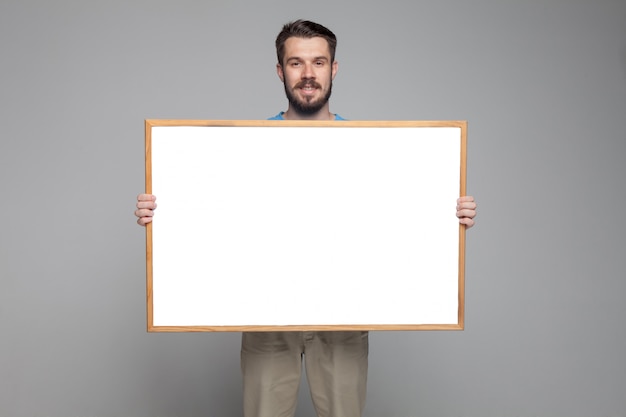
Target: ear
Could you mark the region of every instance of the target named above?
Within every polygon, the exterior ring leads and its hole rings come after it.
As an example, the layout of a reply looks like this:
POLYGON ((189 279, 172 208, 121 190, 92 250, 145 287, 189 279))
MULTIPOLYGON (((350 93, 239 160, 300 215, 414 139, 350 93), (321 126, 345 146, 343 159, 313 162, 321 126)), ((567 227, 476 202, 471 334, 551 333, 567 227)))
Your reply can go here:
POLYGON ((277 63, 276 66, 277 74, 281 81, 284 82, 284 74, 283 69, 280 63, 277 63))
POLYGON ((338 63, 339 62, 335 61, 332 63, 331 72, 332 79, 333 81, 337 73, 338 69, 338 63))

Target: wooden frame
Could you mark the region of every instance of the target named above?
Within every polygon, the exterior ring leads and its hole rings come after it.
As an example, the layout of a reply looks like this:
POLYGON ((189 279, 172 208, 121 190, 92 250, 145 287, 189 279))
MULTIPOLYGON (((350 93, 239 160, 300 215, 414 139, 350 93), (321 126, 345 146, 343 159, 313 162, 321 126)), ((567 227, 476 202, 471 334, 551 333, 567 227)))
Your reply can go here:
POLYGON ((465 227, 459 224, 454 213, 456 197, 465 194, 466 170, 466 121, 343 121, 339 122, 281 121, 146 120, 146 193, 158 195, 156 219, 146 227, 147 292, 148 332, 221 331, 353 330, 462 330, 464 326, 465 227))

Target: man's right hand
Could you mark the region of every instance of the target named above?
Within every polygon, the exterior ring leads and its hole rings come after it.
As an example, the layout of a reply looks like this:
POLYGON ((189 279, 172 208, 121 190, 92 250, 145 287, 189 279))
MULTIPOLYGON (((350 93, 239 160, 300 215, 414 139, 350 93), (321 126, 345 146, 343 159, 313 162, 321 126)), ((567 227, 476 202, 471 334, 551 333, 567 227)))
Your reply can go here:
POLYGON ((140 194, 137 198, 137 203, 136 205, 137 209, 134 213, 137 218, 138 216, 137 222, 140 226, 144 226, 152 221, 154 213, 154 211, 157 207, 156 202, 156 196, 149 194, 140 194))

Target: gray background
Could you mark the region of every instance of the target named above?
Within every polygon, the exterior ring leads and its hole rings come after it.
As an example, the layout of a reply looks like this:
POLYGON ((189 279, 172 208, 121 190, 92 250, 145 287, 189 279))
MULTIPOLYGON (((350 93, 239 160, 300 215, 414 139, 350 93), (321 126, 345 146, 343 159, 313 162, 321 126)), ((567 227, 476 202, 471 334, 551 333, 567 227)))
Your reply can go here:
MULTIPOLYGON (((0 7, 0 203, 0 416, 25 416, 240 416, 239 334, 147 334, 145 330, 144 231, 133 223, 134 199, 143 188, 143 120, 147 118, 260 119, 286 108, 282 87, 275 74, 274 39, 282 24, 299 16, 322 22, 339 36, 339 65, 331 109, 350 119, 465 119, 469 121, 468 190, 480 203, 478 224, 467 236, 466 330, 462 332, 372 332, 367 416, 626 416, 625 233, 626 179, 626 2, 621 0, 573 1, 330 1, 306 2, 280 1, 84 1, 2 0, 0 7)), ((303 385, 297 416, 313 416, 307 389, 303 385)), ((189 196, 190 217, 195 197, 189 196)))

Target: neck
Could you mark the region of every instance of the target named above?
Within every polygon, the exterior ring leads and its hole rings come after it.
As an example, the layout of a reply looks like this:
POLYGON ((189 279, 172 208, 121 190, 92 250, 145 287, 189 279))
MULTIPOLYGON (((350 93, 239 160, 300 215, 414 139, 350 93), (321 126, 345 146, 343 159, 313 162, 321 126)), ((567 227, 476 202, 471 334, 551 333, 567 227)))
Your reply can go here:
POLYGON ((327 105, 323 107, 323 108, 316 112, 311 114, 304 114, 297 112, 293 107, 289 106, 287 111, 283 114, 283 118, 287 120, 335 120, 335 115, 329 111, 329 106, 327 105))

